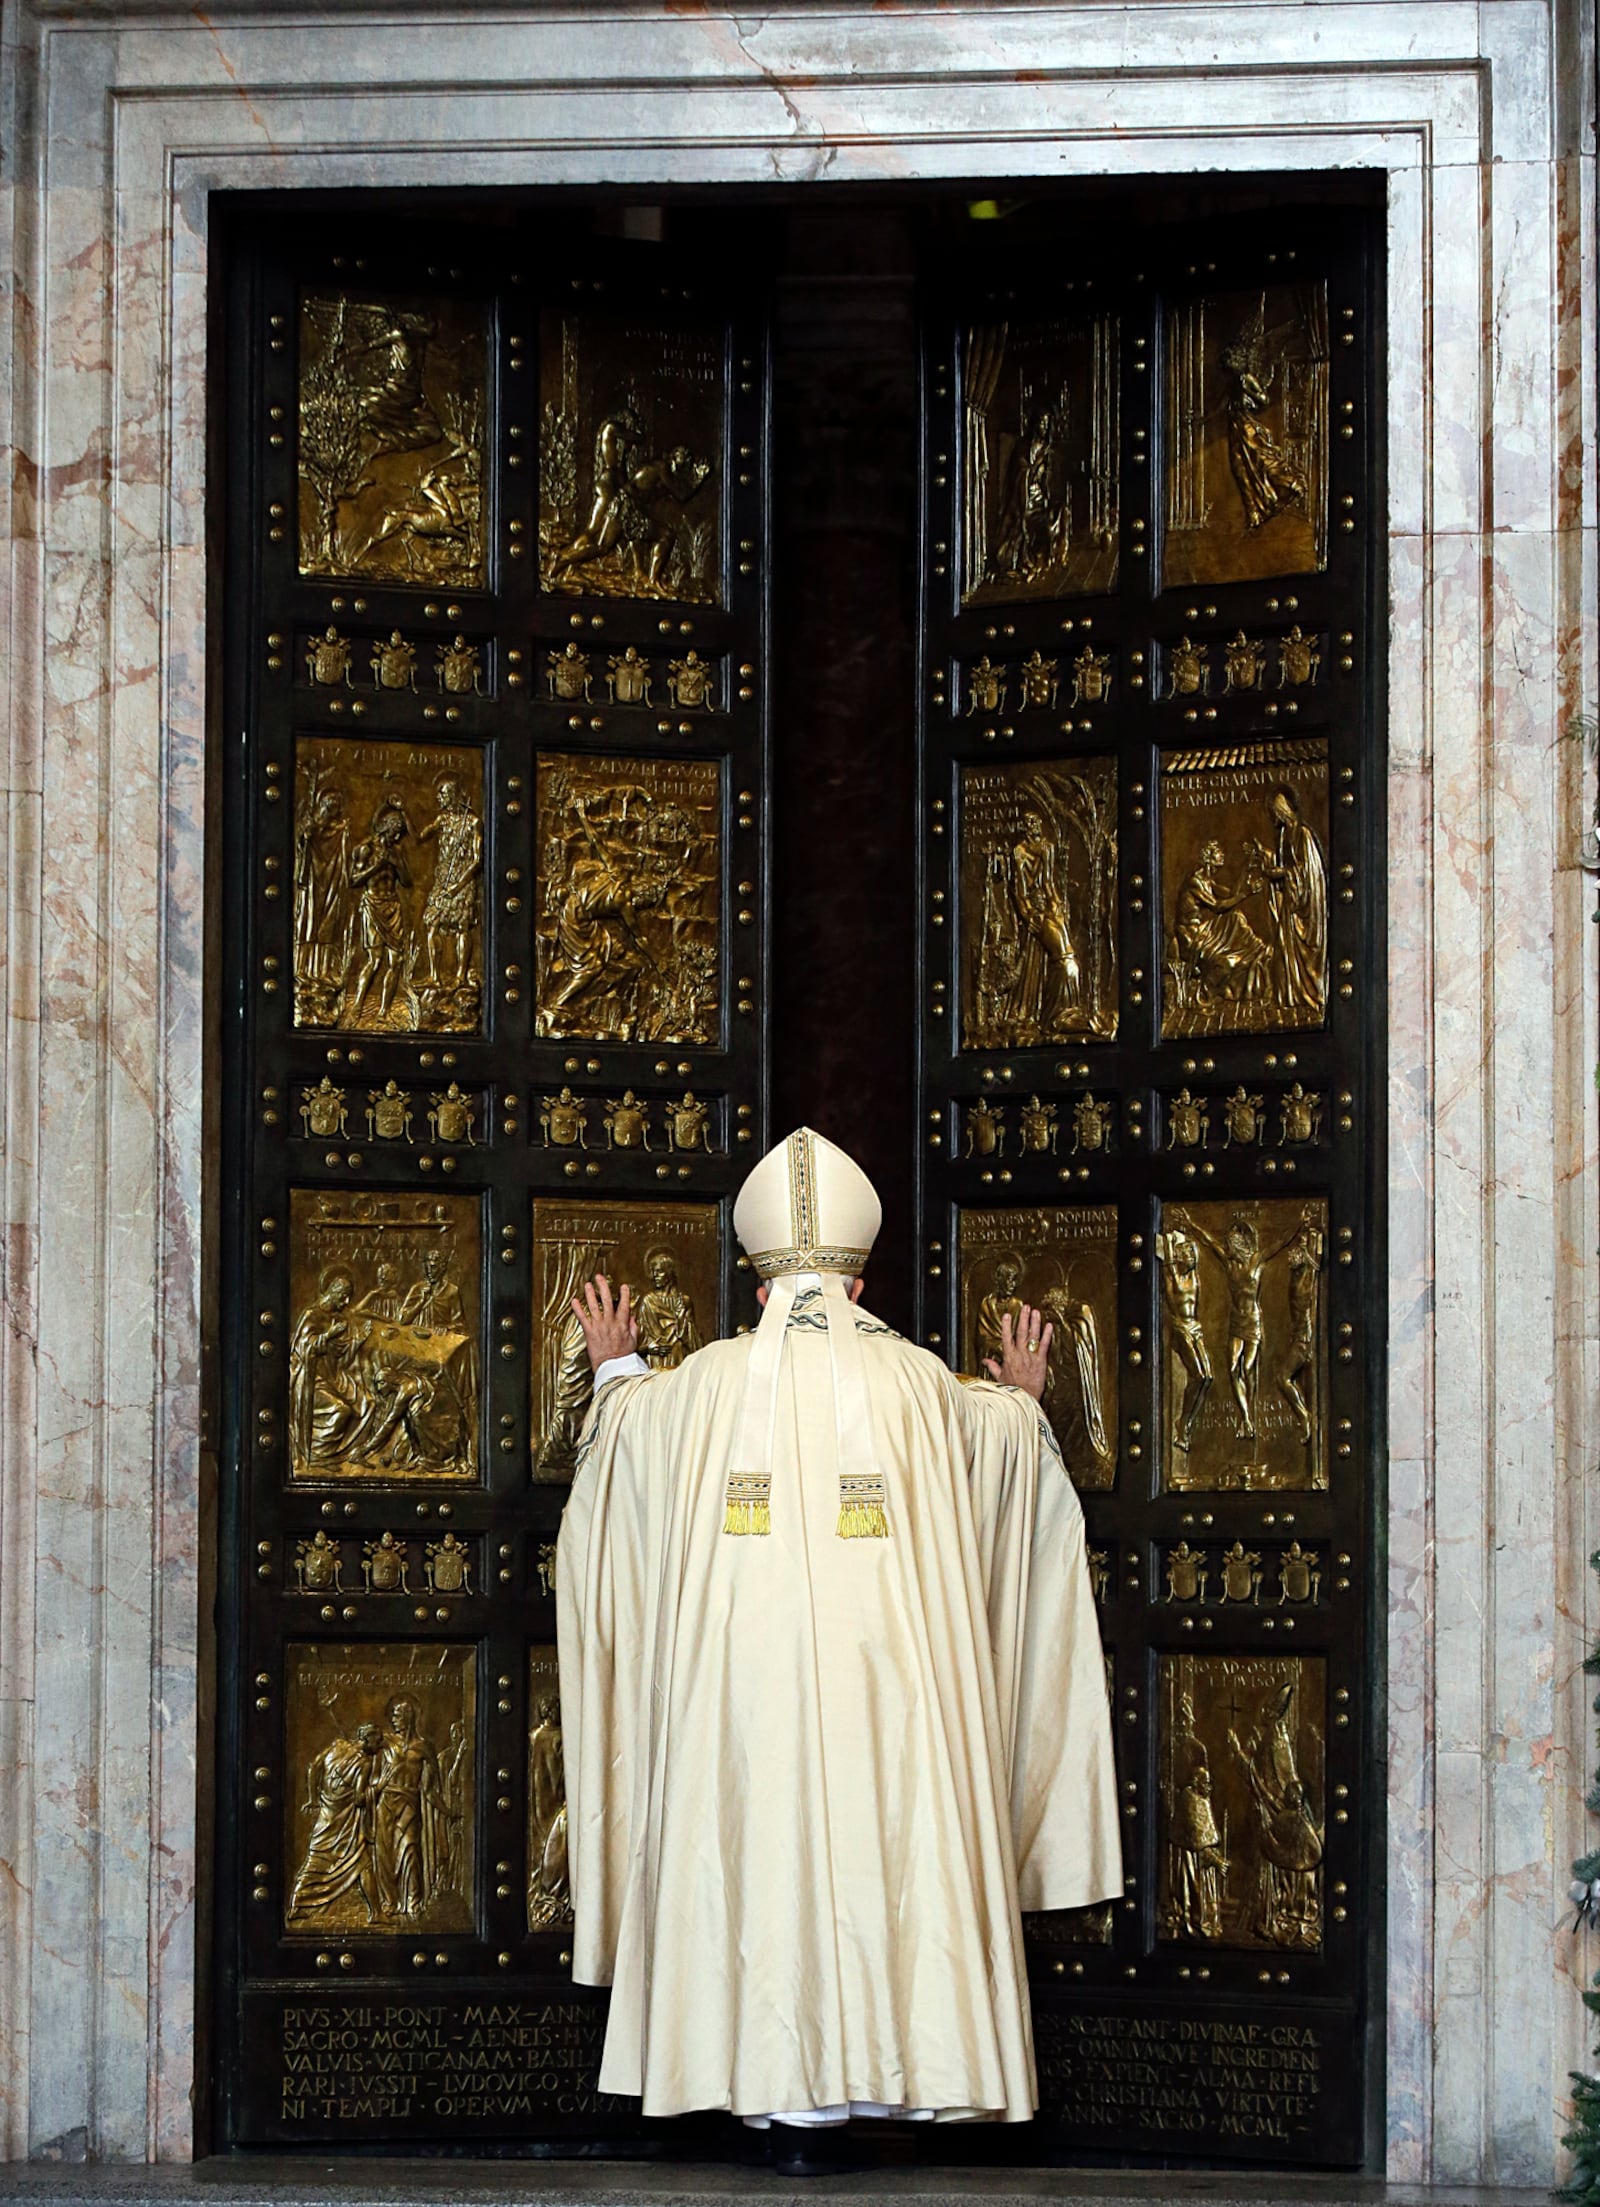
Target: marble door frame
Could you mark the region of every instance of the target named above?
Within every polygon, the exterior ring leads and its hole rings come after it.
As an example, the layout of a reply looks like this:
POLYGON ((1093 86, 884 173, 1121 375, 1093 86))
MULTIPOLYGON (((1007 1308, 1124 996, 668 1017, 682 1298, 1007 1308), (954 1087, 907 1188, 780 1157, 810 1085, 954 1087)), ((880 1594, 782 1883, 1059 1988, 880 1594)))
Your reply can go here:
POLYGON ((1597 1331, 1594 951, 1577 828, 1590 786, 1568 719, 1596 701, 1592 57, 1579 0, 1338 0, 867 7, 773 4, 760 17, 633 5, 314 14, 266 1, 170 16, 111 0, 94 12, 8 6, 0 28, 0 135, 15 157, 0 194, 13 275, 0 303, 5 721, 4 1328, 0 1376, 0 2108, 6 2152, 181 2159, 191 2150, 197 1948, 196 1811, 209 1751, 200 1641, 205 1437, 199 1429, 206 743, 227 740, 208 718, 205 417, 208 194, 228 188, 839 179, 1378 168, 1389 178, 1390 976, 1389 2175, 1541 2183, 1552 2173, 1558 2102, 1586 2040, 1572 1971, 1594 1963, 1559 1929, 1569 1857, 1589 1838, 1581 1800, 1589 1712, 1579 1664, 1599 1522, 1581 1471, 1593 1454, 1597 1331))

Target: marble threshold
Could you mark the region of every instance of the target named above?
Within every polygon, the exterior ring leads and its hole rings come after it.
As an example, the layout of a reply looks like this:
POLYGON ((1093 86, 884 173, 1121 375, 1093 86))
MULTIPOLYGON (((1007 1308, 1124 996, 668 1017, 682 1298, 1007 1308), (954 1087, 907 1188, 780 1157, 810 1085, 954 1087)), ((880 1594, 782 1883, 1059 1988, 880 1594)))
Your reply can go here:
POLYGON ((180 2207, 459 2207, 733 2207, 746 2200, 799 2199, 811 2207, 866 2200, 890 2207, 1138 2207, 1422 2207, 1528 2207, 1552 2197, 1547 2190, 1494 2186, 1386 2184, 1381 2178, 1307 2172, 917 2167, 886 2167, 795 2178, 756 2166, 520 2157, 495 2160, 297 2156, 260 2153, 213 2157, 190 2164, 16 2163, 0 2165, 0 2207, 180 2207))

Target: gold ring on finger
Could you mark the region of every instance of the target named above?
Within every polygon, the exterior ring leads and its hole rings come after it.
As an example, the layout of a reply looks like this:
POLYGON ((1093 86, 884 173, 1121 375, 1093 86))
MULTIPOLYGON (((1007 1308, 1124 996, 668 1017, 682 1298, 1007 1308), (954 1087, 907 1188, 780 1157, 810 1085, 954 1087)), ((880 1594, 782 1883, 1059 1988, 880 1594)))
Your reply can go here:
POLYGON ((1029 1353, 1036 1353, 1039 1345, 1037 1338, 1030 1338, 1026 1345, 1029 1353))

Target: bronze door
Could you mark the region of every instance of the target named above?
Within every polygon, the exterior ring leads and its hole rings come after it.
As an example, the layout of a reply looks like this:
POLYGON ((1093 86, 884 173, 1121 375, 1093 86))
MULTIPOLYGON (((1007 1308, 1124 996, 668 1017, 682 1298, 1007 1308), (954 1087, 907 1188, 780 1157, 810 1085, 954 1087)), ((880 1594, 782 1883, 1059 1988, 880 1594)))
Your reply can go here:
POLYGON ((1129 1889, 1120 1904, 1028 1924, 1048 2150, 1357 2164, 1371 2148, 1382 1953, 1379 1578, 1383 1451, 1383 613, 1379 233, 1364 217, 1306 210, 1182 231, 1122 231, 1113 254, 1006 251, 937 281, 925 333, 924 656, 920 705, 922 1338, 970 1372, 1023 1298, 1055 1325, 1047 1410, 1086 1514, 1117 1732, 1129 1889))
POLYGON ((628 2137, 637 2119, 597 2094, 603 2000, 571 1985, 552 1549, 589 1381, 566 1300, 598 1264, 636 1288, 645 1355, 666 1366, 740 1319, 726 1218, 732 1189, 765 1140, 766 307, 653 246, 601 242, 583 215, 428 228, 339 210, 287 224, 277 208, 229 224, 218 371, 225 661, 218 1251, 220 1645, 215 2136, 220 2144, 429 2145, 628 2137))

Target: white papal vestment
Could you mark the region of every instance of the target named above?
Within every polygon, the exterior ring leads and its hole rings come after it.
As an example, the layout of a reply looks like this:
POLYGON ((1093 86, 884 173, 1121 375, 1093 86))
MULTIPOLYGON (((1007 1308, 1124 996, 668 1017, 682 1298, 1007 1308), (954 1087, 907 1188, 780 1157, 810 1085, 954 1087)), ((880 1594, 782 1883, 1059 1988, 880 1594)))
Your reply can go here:
POLYGON ((752 2115, 869 2103, 959 2117, 1030 2118, 1036 2098, 1020 1911, 1080 1907, 1122 1890, 1108 1705, 1079 1505, 1043 1415, 1022 1391, 959 1379, 914 1345, 802 1275, 786 1324, 772 1405, 769 1533, 728 1538, 728 1477, 755 1336, 711 1344, 674 1371, 614 1379, 596 1394, 560 1538, 557 1583, 577 1980, 615 1986, 600 2082, 660 2117, 707 2107, 752 2115), (885 1494, 887 1537, 844 1537, 828 1315, 852 1317, 870 1401, 871 1457, 885 1494))

